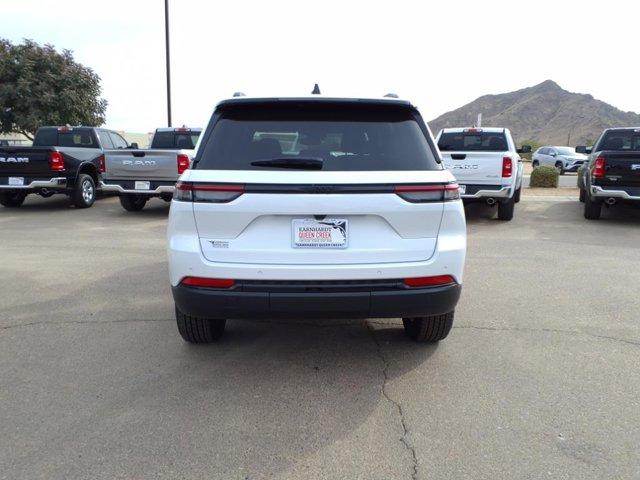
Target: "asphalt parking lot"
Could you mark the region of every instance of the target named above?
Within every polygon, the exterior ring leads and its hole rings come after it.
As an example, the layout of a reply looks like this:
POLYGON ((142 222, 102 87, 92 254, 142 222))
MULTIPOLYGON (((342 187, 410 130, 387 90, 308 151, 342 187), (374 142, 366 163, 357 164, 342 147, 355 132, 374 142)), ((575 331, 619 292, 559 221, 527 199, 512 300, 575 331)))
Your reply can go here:
POLYGON ((640 248, 640 210, 617 208, 604 212, 602 221, 588 222, 582 218, 582 204, 564 199, 522 199, 511 223, 491 219, 487 207, 476 205, 468 208, 469 247, 464 291, 451 335, 437 347, 414 344, 405 337, 399 320, 355 322, 229 322, 223 342, 208 346, 185 345, 176 332, 164 250, 164 236, 168 206, 156 199, 140 214, 125 213, 115 198, 100 199, 92 209, 74 210, 63 197, 42 200, 31 196, 20 210, 0 210, 2 292, 0 312, 0 479, 381 479, 635 479, 640 478, 640 248))

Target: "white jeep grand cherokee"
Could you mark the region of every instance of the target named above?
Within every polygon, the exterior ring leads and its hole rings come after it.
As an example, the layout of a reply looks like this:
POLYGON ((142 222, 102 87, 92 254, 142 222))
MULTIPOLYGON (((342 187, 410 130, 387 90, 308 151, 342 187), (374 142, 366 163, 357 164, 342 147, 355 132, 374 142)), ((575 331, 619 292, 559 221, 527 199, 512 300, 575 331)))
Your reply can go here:
POLYGON ((276 318, 402 318, 407 334, 415 340, 433 342, 445 338, 451 329, 455 307, 460 295, 466 248, 466 227, 463 207, 453 175, 443 167, 431 133, 414 106, 398 99, 335 99, 313 95, 309 98, 233 98, 218 104, 201 139, 191 168, 180 177, 171 205, 168 228, 169 269, 179 333, 187 342, 208 343, 222 336, 227 319, 276 318))

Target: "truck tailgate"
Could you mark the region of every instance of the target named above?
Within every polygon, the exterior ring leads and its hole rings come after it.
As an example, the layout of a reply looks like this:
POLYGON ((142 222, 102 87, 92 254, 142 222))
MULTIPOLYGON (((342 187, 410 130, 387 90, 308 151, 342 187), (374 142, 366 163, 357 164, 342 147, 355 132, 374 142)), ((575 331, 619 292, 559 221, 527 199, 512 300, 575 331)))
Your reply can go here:
POLYGON ((448 151, 441 154, 445 167, 450 170, 457 180, 463 184, 470 184, 493 185, 502 183, 502 171, 503 159, 506 154, 505 152, 492 152, 448 151))
POLYGON ((179 152, 168 150, 109 150, 105 152, 105 172, 102 176, 108 179, 175 180, 178 178, 177 156, 179 152))
POLYGON ((613 186, 620 185, 631 187, 640 187, 640 151, 605 151, 600 155, 606 158, 605 174, 604 178, 598 179, 596 183, 599 185, 613 186))
POLYGON ((15 147, 0 147, 0 176, 6 176, 41 177, 49 177, 52 173, 49 166, 48 156, 51 148, 15 147))

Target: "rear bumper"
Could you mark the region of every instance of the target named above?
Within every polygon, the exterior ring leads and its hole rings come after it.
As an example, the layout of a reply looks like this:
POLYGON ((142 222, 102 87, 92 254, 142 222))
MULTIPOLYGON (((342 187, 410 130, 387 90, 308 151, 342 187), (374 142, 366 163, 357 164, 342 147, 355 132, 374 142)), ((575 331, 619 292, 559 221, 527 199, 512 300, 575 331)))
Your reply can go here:
POLYGON ((241 283, 228 290, 202 288, 180 285, 171 287, 175 303, 180 310, 189 315, 207 318, 233 318, 237 319, 270 318, 276 319, 281 318, 317 319, 330 318, 393 318, 443 314, 452 311, 455 307, 461 294, 461 285, 456 284, 425 288, 411 288, 389 285, 384 288, 322 288, 314 287, 284 288, 280 286, 248 286, 241 283))
POLYGON ((512 186, 494 185, 478 185, 466 184, 466 193, 461 195, 462 200, 467 200, 489 198, 504 199, 512 197, 512 186))
MULTIPOLYGON (((9 185, 9 176, 5 177, 0 177, 0 189, 23 190, 34 190, 46 188, 47 189, 67 189, 67 177, 59 177, 47 179, 22 177, 26 183, 23 185, 9 185)), ((17 174, 16 177, 20 177, 17 174)))
POLYGON ((605 188, 598 186, 591 186, 590 193, 592 197, 603 199, 610 198, 614 198, 619 200, 632 201, 640 201, 640 187, 619 187, 614 189, 610 188, 605 189, 605 188))
MULTIPOLYGON (((104 180, 100 182, 100 187, 103 191, 110 192, 114 192, 124 194, 151 195, 172 194, 175 190, 175 181, 150 181, 150 189, 135 189, 135 180, 104 180)), ((143 182, 148 180, 139 180, 143 182)))

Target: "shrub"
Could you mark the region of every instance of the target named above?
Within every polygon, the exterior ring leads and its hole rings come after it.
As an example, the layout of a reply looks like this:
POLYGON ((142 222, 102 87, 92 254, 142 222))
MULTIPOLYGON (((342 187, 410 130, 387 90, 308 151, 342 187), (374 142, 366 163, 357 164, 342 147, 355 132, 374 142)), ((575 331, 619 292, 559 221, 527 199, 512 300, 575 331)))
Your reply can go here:
POLYGON ((540 166, 533 169, 530 179, 530 187, 534 188, 538 187, 547 188, 557 188, 558 184, 559 172, 554 167, 544 166, 540 166))

